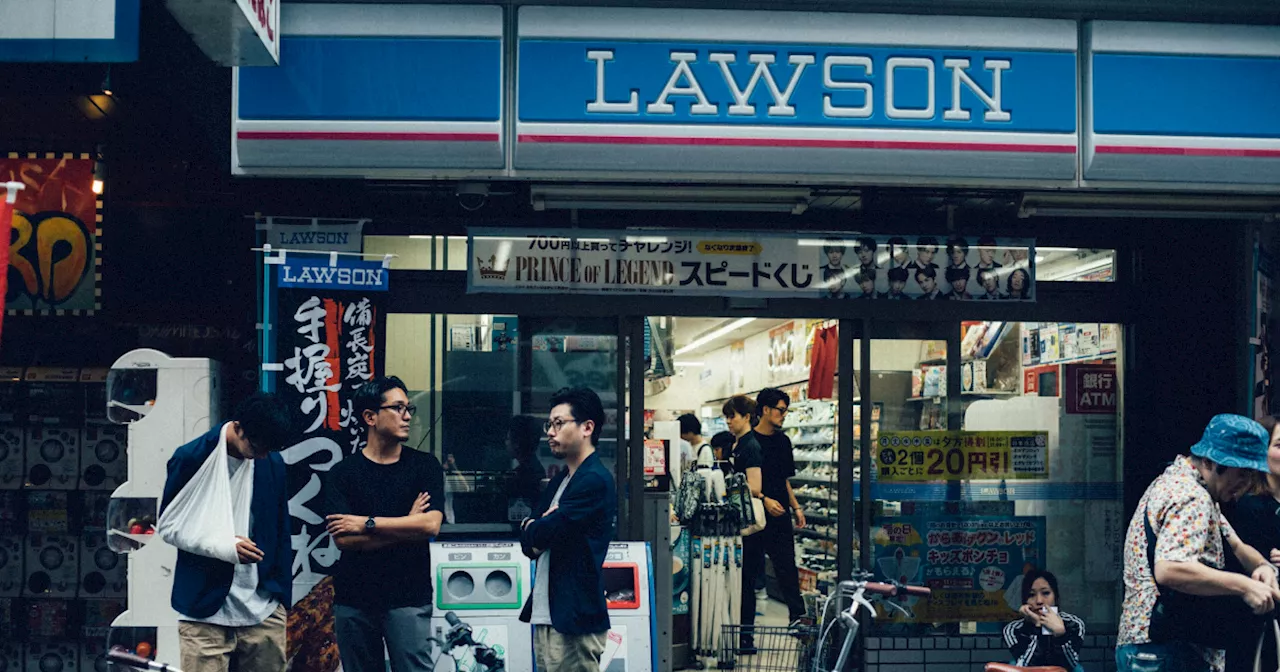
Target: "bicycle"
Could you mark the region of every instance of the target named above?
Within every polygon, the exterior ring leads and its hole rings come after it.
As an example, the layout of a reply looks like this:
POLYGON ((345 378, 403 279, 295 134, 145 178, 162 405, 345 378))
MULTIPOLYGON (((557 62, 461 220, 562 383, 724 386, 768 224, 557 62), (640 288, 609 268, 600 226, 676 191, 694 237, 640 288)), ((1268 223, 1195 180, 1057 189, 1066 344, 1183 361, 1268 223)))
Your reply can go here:
MULTIPOLYGON (((860 626, 858 611, 865 608, 873 621, 876 616, 876 608, 866 596, 867 592, 884 598, 910 596, 928 598, 932 591, 927 587, 902 584, 895 581, 885 583, 868 581, 875 576, 869 572, 859 572, 853 580, 841 581, 835 592, 828 596, 822 607, 821 616, 824 621, 833 599, 847 599, 851 602, 848 607, 840 610, 832 620, 820 628, 816 651, 812 661, 812 672, 841 672, 845 670, 853 644, 857 637, 860 626), (824 659, 829 655, 824 646, 831 632, 837 625, 845 627, 845 635, 834 665, 824 670, 822 666, 824 659)), ((908 610, 892 601, 882 600, 882 604, 907 616, 911 615, 908 610)))
POLYGON ((472 637, 472 628, 458 617, 453 611, 445 612, 445 618, 451 629, 444 634, 444 641, 433 637, 427 639, 439 646, 442 651, 435 661, 437 665, 440 659, 449 656, 454 662, 455 669, 458 669, 458 660, 449 653, 458 646, 466 646, 471 648, 473 652, 473 657, 476 663, 475 672, 505 672, 505 662, 495 649, 475 641, 472 637))

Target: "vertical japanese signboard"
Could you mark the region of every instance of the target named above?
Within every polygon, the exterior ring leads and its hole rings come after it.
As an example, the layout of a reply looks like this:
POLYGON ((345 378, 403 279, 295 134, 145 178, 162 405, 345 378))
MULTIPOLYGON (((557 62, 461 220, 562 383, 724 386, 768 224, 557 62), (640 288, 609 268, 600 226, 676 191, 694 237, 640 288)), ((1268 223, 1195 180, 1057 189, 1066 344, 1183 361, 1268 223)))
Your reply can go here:
POLYGON ((300 599, 333 568, 340 553, 324 529, 323 490, 326 474, 338 461, 362 448, 364 438, 350 398, 358 387, 382 372, 385 317, 381 303, 388 286, 388 273, 379 262, 367 262, 344 257, 331 261, 329 255, 292 254, 286 259, 272 259, 272 289, 274 347, 275 371, 275 390, 299 414, 299 441, 284 451, 289 483, 289 510, 292 521, 294 600, 300 599))
POLYGON ((1045 555, 1045 518, 1039 517, 1002 516, 959 517, 926 515, 879 519, 872 531, 877 577, 930 586, 933 595, 927 600, 907 599, 908 620, 916 622, 1003 621, 1012 619, 1021 603, 1021 581, 1026 570, 1043 566, 1045 555))

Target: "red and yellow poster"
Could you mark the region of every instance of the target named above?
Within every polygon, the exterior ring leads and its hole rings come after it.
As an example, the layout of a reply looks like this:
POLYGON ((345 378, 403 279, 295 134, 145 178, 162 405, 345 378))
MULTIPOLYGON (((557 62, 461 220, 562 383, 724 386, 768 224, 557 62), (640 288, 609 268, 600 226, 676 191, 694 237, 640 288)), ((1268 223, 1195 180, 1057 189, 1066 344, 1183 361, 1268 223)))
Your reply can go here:
POLYGON ((98 232, 98 200, 92 189, 94 162, 88 158, 0 158, 0 182, 12 181, 24 184, 15 201, 8 250, 7 288, 5 292, 5 304, 8 311, 94 311, 97 307, 96 264, 96 243, 98 232))

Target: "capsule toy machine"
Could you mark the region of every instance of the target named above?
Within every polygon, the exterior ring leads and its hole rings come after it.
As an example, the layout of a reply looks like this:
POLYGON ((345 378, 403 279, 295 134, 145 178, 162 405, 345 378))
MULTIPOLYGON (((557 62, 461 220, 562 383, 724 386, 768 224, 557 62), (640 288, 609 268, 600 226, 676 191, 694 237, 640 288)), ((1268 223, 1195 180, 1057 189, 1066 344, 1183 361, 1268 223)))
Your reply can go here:
POLYGON ((25 434, 26 488, 48 490, 74 490, 78 489, 81 433, 84 417, 83 390, 79 382, 79 368, 32 367, 25 370, 23 378, 27 419, 25 434))
POLYGON ((656 624, 654 606, 653 562, 648 542, 616 542, 610 544, 603 567, 606 599, 611 626, 602 657, 601 672, 655 672, 657 668, 656 624))
MULTIPOLYGON (((432 637, 449 644, 461 633, 447 622, 446 614, 451 611, 470 627, 473 641, 495 649, 502 656, 507 670, 533 670, 532 638, 531 627, 518 619, 532 588, 531 563, 522 553, 519 542, 507 541, 478 542, 432 542, 431 547, 431 575, 434 591, 432 637)), ((443 653, 458 660, 458 670, 475 669, 474 653, 466 647, 459 646, 443 653)))
POLYGON ((80 448, 79 473, 79 489, 111 492, 123 484, 127 476, 127 427, 111 423, 107 417, 106 382, 110 370, 106 368, 85 368, 80 371, 79 377, 85 400, 84 424, 80 448))
POLYGON ((202 358, 174 358, 152 349, 138 349, 125 354, 112 365, 106 380, 106 417, 112 424, 127 425, 127 480, 114 490, 107 514, 107 544, 112 551, 128 554, 126 609, 113 620, 107 639, 107 647, 119 645, 136 654, 174 664, 179 656, 177 631, 178 615, 169 604, 178 551, 155 535, 159 503, 167 477, 166 464, 176 449, 207 432, 220 417, 220 386, 218 363, 202 358))
POLYGON ((0 490, 9 491, 21 489, 26 480, 25 457, 25 389, 22 383, 22 369, 14 367, 0 367, 0 490))

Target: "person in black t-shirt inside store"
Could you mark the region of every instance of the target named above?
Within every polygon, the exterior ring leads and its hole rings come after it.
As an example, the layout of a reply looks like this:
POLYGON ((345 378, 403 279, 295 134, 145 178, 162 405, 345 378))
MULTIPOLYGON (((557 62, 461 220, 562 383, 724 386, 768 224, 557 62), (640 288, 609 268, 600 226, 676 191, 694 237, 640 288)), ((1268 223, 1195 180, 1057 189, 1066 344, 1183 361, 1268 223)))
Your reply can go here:
MULTIPOLYGON (((808 524, 789 483, 789 478, 796 474, 792 443, 782 430, 790 402, 789 396, 776 388, 766 388, 757 395, 758 424, 752 434, 761 449, 760 463, 762 480, 761 493, 767 516, 766 529, 744 539, 744 586, 753 585, 755 577, 765 573, 765 555, 772 559, 776 578, 789 612, 792 627, 797 626, 806 613, 800 590, 795 554, 792 515, 795 519, 795 527, 802 529, 808 524)), ((756 595, 744 590, 743 625, 754 624, 756 595)))
POLYGON ((381 376, 361 386, 353 397, 353 407, 368 434, 365 449, 342 460, 329 473, 326 489, 327 526, 341 552, 335 576, 334 627, 345 672, 385 671, 384 643, 392 672, 430 672, 434 667, 429 645, 432 592, 429 541, 438 534, 443 520, 444 471, 436 457, 404 446, 416 408, 408 402, 407 389, 400 378, 381 376))

